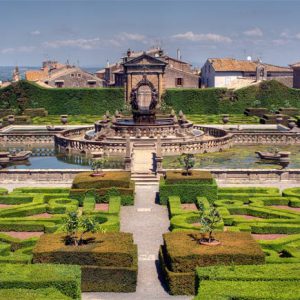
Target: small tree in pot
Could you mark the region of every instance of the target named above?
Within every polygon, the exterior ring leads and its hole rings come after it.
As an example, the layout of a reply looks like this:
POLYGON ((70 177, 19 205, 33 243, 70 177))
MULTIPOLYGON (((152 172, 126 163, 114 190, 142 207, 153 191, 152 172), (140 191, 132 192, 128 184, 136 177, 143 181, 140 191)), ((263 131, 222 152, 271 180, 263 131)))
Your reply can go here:
POLYGON ((183 170, 183 175, 187 175, 185 176, 191 175, 190 169, 191 170, 195 165, 195 159, 194 154, 183 153, 179 159, 181 165, 182 165, 184 172, 183 170))
POLYGON ((200 240, 200 244, 209 245, 219 245, 220 243, 219 241, 215 239, 213 235, 214 231, 222 219, 218 211, 215 207, 211 205, 208 209, 200 208, 200 231, 202 236, 200 240))
POLYGON ((84 235, 89 232, 94 233, 98 231, 103 231, 95 219, 88 216, 80 216, 75 212, 70 212, 65 219, 64 222, 63 228, 67 235, 65 239, 65 244, 69 246, 80 246, 88 243, 89 240, 85 239, 84 235))
POLYGON ((92 172, 93 170, 92 176, 104 176, 104 174, 103 169, 107 161, 105 158, 104 158, 97 160, 93 161, 92 165, 91 166, 92 172))

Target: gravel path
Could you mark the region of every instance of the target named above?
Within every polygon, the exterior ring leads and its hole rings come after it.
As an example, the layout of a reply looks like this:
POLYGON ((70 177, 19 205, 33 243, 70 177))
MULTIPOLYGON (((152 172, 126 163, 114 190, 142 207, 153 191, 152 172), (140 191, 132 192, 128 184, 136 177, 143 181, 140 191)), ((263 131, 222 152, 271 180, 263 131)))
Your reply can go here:
POLYGON ((135 205, 131 207, 122 207, 121 214, 121 230, 127 232, 132 232, 134 236, 134 240, 138 247, 139 258, 138 265, 138 277, 137 292, 127 294, 107 293, 83 293, 83 300, 129 300, 161 300, 165 299, 184 300, 189 300, 193 297, 179 296, 171 296, 166 292, 159 279, 158 266, 158 253, 159 247, 162 243, 162 234, 168 231, 169 223, 167 207, 155 204, 155 198, 158 188, 158 184, 149 184, 147 185, 137 185, 136 190, 135 205))

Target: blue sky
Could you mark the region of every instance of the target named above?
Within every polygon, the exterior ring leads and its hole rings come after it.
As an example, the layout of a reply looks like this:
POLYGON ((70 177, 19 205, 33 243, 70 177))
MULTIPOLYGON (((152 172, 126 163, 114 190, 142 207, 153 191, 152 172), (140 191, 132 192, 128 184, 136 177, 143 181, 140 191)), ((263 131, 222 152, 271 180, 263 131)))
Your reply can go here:
POLYGON ((160 45, 172 56, 176 56, 176 49, 180 48, 183 58, 197 66, 201 66, 208 57, 228 57, 245 58, 249 56, 260 58, 265 62, 284 65, 300 61, 300 1, 248 1, 244 0, 226 1, 212 1, 166 0, 154 1, 140 0, 133 1, 125 0, 45 1, 9 0, 0 1, 0 65, 4 66, 15 65, 39 66, 44 59, 54 59, 64 62, 68 60, 72 63, 82 66, 102 66, 106 64, 107 59, 112 63, 130 48, 136 50, 147 49, 155 45, 160 45))

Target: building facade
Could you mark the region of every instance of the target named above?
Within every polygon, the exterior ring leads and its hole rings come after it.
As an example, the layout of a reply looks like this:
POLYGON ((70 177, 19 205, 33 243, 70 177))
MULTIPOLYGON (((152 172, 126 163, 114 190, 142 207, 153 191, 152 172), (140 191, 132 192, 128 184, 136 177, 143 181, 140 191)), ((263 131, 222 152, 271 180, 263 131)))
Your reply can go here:
POLYGON ((300 89, 300 62, 292 65, 291 66, 293 70, 293 87, 296 88, 300 89))
POLYGON ((158 64, 158 60, 165 65, 161 77, 161 87, 162 91, 168 88, 199 88, 199 71, 192 69, 192 66, 188 63, 181 60, 180 57, 176 58, 173 58, 165 54, 162 49, 155 48, 144 52, 134 52, 129 49, 126 55, 121 59, 123 60, 96 72, 97 76, 105 81, 105 85, 120 87, 126 86, 128 77, 127 72, 132 69, 129 67, 130 63, 140 65, 134 67, 136 68, 145 69, 145 64, 151 65, 150 61, 154 62, 156 59, 156 64, 158 64))
POLYGON ((44 87, 61 88, 84 88, 103 87, 103 80, 92 74, 81 69, 81 68, 69 65, 65 65, 52 61, 43 62, 43 67, 39 70, 30 70, 25 73, 25 79, 29 81, 33 81, 40 85, 44 87))
POLYGON ((237 88, 247 86, 262 80, 270 80, 274 79, 279 81, 291 87, 293 73, 291 68, 287 67, 283 67, 262 63, 258 61, 244 60, 238 60, 230 58, 212 58, 207 60, 201 70, 201 87, 214 87, 237 88))

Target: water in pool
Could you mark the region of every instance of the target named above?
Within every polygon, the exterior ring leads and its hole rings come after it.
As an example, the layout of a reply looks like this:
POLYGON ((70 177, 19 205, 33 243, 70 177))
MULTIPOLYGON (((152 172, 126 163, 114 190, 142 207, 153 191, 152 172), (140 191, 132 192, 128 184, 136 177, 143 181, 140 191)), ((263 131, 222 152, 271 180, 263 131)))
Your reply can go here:
MULTIPOLYGON (((283 168, 280 165, 273 162, 260 160, 255 153, 255 151, 272 151, 276 148, 280 151, 286 151, 291 152, 290 159, 290 163, 288 167, 292 169, 300 168, 300 146, 269 146, 257 145, 255 146, 235 146, 230 149, 221 152, 202 154, 197 154, 195 168, 199 168, 210 169, 214 168, 219 169, 238 169, 242 168, 247 169, 279 169, 283 168)), ((165 157, 163 161, 163 168, 181 168, 178 160, 178 156, 169 157, 165 157)))
MULTIPOLYGON (((80 154, 74 155, 68 155, 64 154, 56 153, 54 147, 42 148, 34 147, 30 147, 10 146, 12 147, 0 148, 0 151, 11 151, 15 150, 18 152, 24 150, 28 150, 32 151, 32 156, 26 161, 15 162, 12 164, 7 166, 6 168, 11 169, 91 169, 92 159, 80 154)), ((108 157, 106 163, 105 168, 109 168, 116 169, 123 168, 124 163, 122 157, 108 157)))

